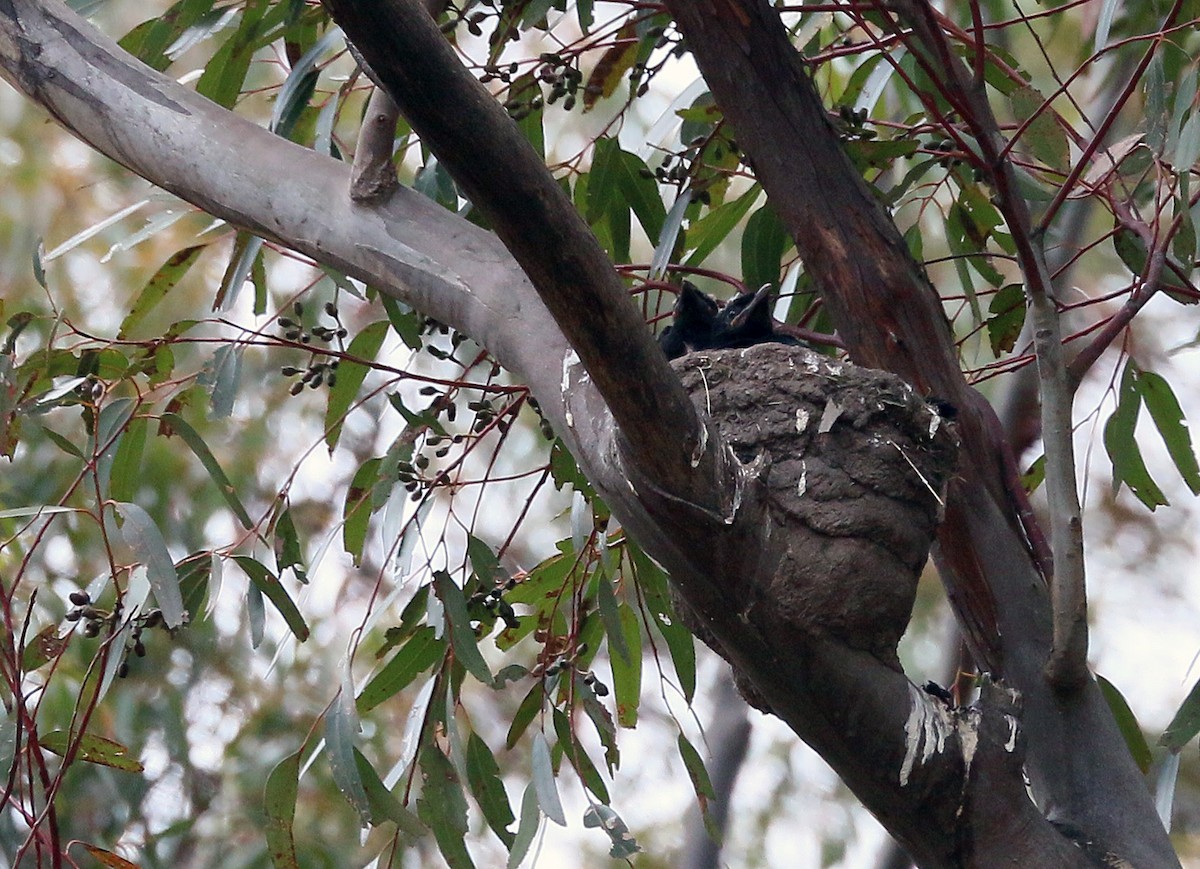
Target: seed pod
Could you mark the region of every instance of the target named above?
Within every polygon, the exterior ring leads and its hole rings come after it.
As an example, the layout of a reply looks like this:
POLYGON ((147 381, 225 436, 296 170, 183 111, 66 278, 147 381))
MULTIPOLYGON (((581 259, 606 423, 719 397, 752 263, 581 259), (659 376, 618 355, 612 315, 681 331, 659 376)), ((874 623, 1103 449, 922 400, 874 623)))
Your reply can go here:
POLYGON ((70 602, 77 606, 85 606, 91 602, 89 593, 84 590, 77 590, 70 593, 69 598, 70 602))

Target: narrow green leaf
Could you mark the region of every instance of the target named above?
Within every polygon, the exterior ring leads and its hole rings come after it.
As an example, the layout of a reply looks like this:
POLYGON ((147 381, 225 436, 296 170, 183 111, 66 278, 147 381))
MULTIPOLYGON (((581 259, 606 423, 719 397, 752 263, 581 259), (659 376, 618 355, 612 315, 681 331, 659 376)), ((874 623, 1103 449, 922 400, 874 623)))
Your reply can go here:
POLYGON ((534 734, 531 747, 532 778, 541 811, 550 819, 561 826, 566 826, 566 820, 559 796, 549 746, 544 735, 539 731, 534 734))
POLYGON ((601 615, 609 641, 610 649, 618 655, 626 665, 632 661, 630 649, 626 642, 621 621, 621 616, 610 578, 602 573, 598 578, 598 602, 601 615))
POLYGON ((695 638, 679 619, 670 595, 667 574, 636 545, 627 542, 627 549, 635 578, 651 616, 650 620, 666 642, 681 690, 689 704, 694 696, 696 684, 696 669, 695 638))
POLYGON ((464 842, 468 828, 467 821, 467 805, 463 789, 452 764, 435 744, 427 744, 420 754, 419 763, 422 775, 423 789, 417 803, 418 815, 433 833, 443 857, 452 869, 463 869, 474 866, 464 842))
POLYGON ((250 579, 254 586, 269 600, 284 619, 292 633, 302 642, 306 641, 309 635, 309 630, 298 608, 276 575, 260 562, 250 556, 240 555, 234 559, 250 579))
POLYGON ((370 368, 366 363, 374 360, 389 329, 388 320, 374 322, 363 329, 353 339, 346 352, 349 357, 339 364, 336 382, 329 390, 329 397, 325 417, 325 441, 331 453, 340 437, 345 418, 370 368))
POLYGON ((356 748, 354 754, 358 772, 368 799, 373 823, 377 825, 384 820, 389 820, 395 823, 403 833, 412 840, 426 833, 425 828, 411 811, 406 808, 395 794, 386 788, 375 769, 361 752, 356 748))
POLYGON ((257 584, 252 583, 248 586, 246 596, 247 614, 250 631, 251 649, 258 649, 265 637, 265 606, 263 593, 257 584))
POLYGON ((380 292, 379 299, 394 331, 410 349, 416 350, 422 348, 421 330, 422 318, 414 309, 380 292))
POLYGON ((150 311, 164 299, 197 260, 207 245, 196 245, 176 252, 163 263, 142 289, 127 315, 122 322, 118 334, 118 339, 125 339, 137 327, 150 311))
POLYGON ((1010 96, 1015 118, 1021 123, 1032 117, 1022 136, 1021 143, 1038 159, 1051 168, 1064 172, 1069 168, 1069 150, 1065 132, 1056 121, 1053 109, 1047 105, 1044 96, 1034 87, 1027 85, 1013 91, 1010 96))
POLYGON ((627 663, 618 655, 609 655, 613 674, 617 711, 617 720, 621 726, 631 728, 637 724, 641 684, 641 643, 640 626, 636 613, 626 604, 620 604, 621 625, 627 647, 630 652, 630 659, 627 663))
POLYGON ((1144 774, 1149 771, 1152 761, 1151 750, 1132 710, 1123 696, 1108 680, 1097 674, 1096 678, 1102 693, 1116 721, 1128 748, 1135 761, 1144 774))
POLYGON ((625 822, 610 806, 603 804, 591 804, 585 812, 583 818, 584 826, 590 828, 600 828, 609 836, 611 844, 609 855, 613 858, 627 860, 641 850, 625 822))
POLYGON ((110 472, 110 498, 121 501, 129 501, 133 499, 142 481, 141 472, 141 463, 148 434, 149 422, 145 417, 135 417, 129 423, 117 447, 110 472))
POLYGON ((1193 687, 1174 715, 1170 723, 1159 739, 1159 744, 1174 752, 1179 752, 1194 737, 1200 732, 1200 680, 1193 687))
POLYGON ((699 265, 722 243, 742 220, 761 195, 761 187, 756 183, 744 194, 731 202, 727 202, 711 210, 702 218, 694 222, 687 233, 686 242, 691 251, 684 263, 689 266, 699 265))
POLYGON ((770 204, 765 204, 751 215, 744 229, 741 245, 741 256, 743 280, 748 289, 755 290, 765 284, 778 284, 780 280, 781 259, 791 243, 785 228, 770 204))
POLYGON ((245 346, 225 345, 218 348, 197 379, 197 383, 210 389, 210 405, 214 417, 218 419, 228 419, 232 414, 241 383, 242 360, 245 346))
POLYGON ((325 739, 332 777, 339 790, 350 804, 358 813, 361 825, 366 828, 371 822, 370 804, 358 770, 358 764, 355 759, 355 742, 360 729, 353 696, 353 688, 348 661, 344 664, 341 682, 341 690, 327 712, 325 720, 325 739))
POLYGON ((577 675, 575 687, 576 697, 582 700, 584 711, 593 722, 605 751, 605 761, 610 775, 619 767, 620 757, 618 748, 616 727, 608 710, 599 700, 592 686, 583 681, 583 677, 577 675))
POLYGON ((41 629, 34 637, 27 642, 22 652, 21 665, 22 672, 27 673, 37 669, 57 657, 67 647, 69 640, 68 636, 59 636, 57 625, 51 624, 41 629))
POLYGON ((145 565, 150 585, 167 628, 176 628, 183 624, 186 617, 174 563, 159 529, 146 511, 137 505, 125 502, 117 502, 114 507, 124 520, 121 530, 122 537, 134 552, 136 558, 145 565))
POLYGON ((498 582, 503 582, 509 578, 508 572, 500 565, 499 559, 494 550, 489 545, 473 535, 468 533, 467 546, 467 552, 472 568, 480 583, 482 589, 489 590, 498 582))
POLYGON ((1183 412, 1175 395, 1166 380, 1153 372, 1139 372, 1136 381, 1138 390, 1155 425, 1160 434, 1177 469, 1193 494, 1200 494, 1200 469, 1183 412))
MULTIPOLYGON (((256 270, 256 264, 261 264, 263 240, 244 231, 239 231, 236 235, 232 255, 224 273, 213 304, 213 310, 228 310, 234 305, 247 279, 254 279, 253 274, 256 270)), ((260 312, 256 303, 256 314, 260 312)))
MULTIPOLYGON (((76 759, 129 772, 143 772, 144 766, 135 758, 128 756, 129 749, 116 741, 92 734, 85 733, 79 740, 76 759)), ((57 730, 43 735, 39 741, 40 747, 59 756, 65 756, 70 740, 69 731, 57 730)))
POLYGON ((508 828, 515 820, 507 794, 500 776, 499 766, 485 741, 477 733, 471 732, 467 747, 467 767, 469 784, 489 826, 511 851, 515 836, 508 828))
POLYGON ((493 684, 493 677, 478 647, 467 609, 466 602, 461 589, 445 571, 434 572, 433 583, 435 593, 443 605, 449 624, 452 647, 456 659, 477 679, 484 684, 489 686, 493 684))
POLYGON ((997 357, 1012 351, 1024 325, 1026 314, 1025 294, 1022 285, 1014 283, 1002 287, 993 297, 989 307, 989 316, 986 322, 989 340, 993 352, 997 357))
POLYGON ((636 155, 623 150, 619 150, 614 168, 617 180, 622 194, 643 228, 649 241, 654 244, 658 241, 666 216, 666 210, 659 193, 657 184, 652 173, 642 159, 636 155))
POLYGON ((234 486, 199 433, 179 414, 168 412, 161 417, 183 440, 202 463, 221 495, 245 529, 250 530, 254 524, 237 494, 234 486))
POLYGON ((715 793, 705 765, 700 755, 684 734, 680 733, 677 740, 677 746, 696 795, 702 811, 707 815, 709 800, 715 799, 715 793))
POLYGON ((545 690, 541 680, 537 680, 522 701, 512 719, 506 738, 506 748, 513 749, 527 728, 541 710, 545 694, 545 690))
POLYGON ((518 830, 510 849, 509 858, 506 865, 506 869, 516 869, 524 860, 540 826, 541 815, 538 806, 537 796, 534 786, 530 782, 523 793, 518 830))
POLYGON ((1135 438, 1135 430, 1142 399, 1136 381, 1139 371, 1131 360, 1126 366, 1118 392, 1118 406, 1104 427, 1104 444, 1113 466, 1113 488, 1115 493, 1122 483, 1128 486, 1135 496, 1152 511, 1158 506, 1165 506, 1169 504, 1165 496, 1150 476, 1135 438))
POLYGON ((206 66, 196 85, 197 92, 227 109, 231 109, 239 96, 255 50, 258 46, 259 26, 267 4, 261 0, 251 0, 244 8, 238 29, 220 47, 206 66))
POLYGON ((296 854, 293 832, 294 818, 297 799, 299 770, 301 755, 299 751, 286 757, 275 766, 267 778, 264 790, 264 811, 266 822, 264 831, 269 855, 275 869, 299 869, 300 865, 296 854))
POLYGON ((598 770, 593 763, 582 745, 573 733, 570 720, 561 709, 553 708, 552 715, 555 732, 558 739, 557 748, 562 750, 583 783, 602 803, 608 804, 611 800, 608 790, 598 770))
POLYGON ((355 566, 361 566, 364 545, 366 540, 369 521, 372 514, 372 493, 377 481, 382 461, 376 456, 364 462, 355 473, 348 488, 343 508, 343 544, 347 553, 352 557, 355 566))
POLYGON ((445 651, 445 639, 437 637, 433 627, 425 626, 419 628, 381 670, 374 675, 361 692, 357 700, 358 711, 364 714, 387 700, 408 686, 421 673, 426 671, 443 658, 445 651))
POLYGON ((59 449, 72 456, 81 459, 85 459, 82 450, 62 435, 52 429, 45 426, 39 426, 43 432, 59 449))
POLYGON ((282 576, 283 571, 291 568, 297 580, 303 583, 308 581, 304 565, 302 549, 296 529, 289 508, 284 500, 280 502, 282 508, 274 524, 274 549, 277 568, 282 576))

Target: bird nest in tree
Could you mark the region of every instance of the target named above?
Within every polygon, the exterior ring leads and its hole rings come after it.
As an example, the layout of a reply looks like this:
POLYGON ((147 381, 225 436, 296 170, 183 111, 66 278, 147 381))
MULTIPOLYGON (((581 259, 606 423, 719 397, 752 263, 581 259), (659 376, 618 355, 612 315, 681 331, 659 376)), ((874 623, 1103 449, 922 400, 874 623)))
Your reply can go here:
POLYGON ((697 407, 714 420, 724 440, 764 486, 772 524, 772 542, 781 554, 773 574, 738 594, 745 618, 762 617, 804 632, 821 632, 897 667, 896 646, 910 619, 918 579, 941 517, 944 486, 954 468, 958 444, 951 428, 932 406, 895 375, 830 359, 801 347, 769 343, 742 349, 693 351, 672 363, 697 407))

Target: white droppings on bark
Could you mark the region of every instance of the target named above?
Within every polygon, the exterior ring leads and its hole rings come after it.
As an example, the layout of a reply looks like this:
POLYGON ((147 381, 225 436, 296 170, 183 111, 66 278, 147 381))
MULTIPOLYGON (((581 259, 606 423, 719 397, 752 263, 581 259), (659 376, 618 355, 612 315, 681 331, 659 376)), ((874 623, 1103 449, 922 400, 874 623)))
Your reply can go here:
POLYGON ((930 440, 934 437, 940 426, 942 418, 937 412, 930 410, 930 419, 928 433, 930 440))
POLYGON ((954 718, 949 709, 935 702, 918 687, 910 683, 910 713, 905 725, 906 752, 899 774, 900 785, 906 787, 912 771, 917 764, 923 764, 944 750, 947 738, 955 729, 954 718))
POLYGON ((810 414, 806 408, 801 407, 796 409, 796 428, 798 433, 803 433, 807 427, 810 419, 810 414))
POLYGON ((818 434, 828 433, 844 409, 837 402, 830 398, 826 402, 818 428, 818 434))
POLYGON ((805 495, 807 487, 807 465, 806 460, 801 460, 801 473, 798 485, 797 497, 802 497, 805 495))

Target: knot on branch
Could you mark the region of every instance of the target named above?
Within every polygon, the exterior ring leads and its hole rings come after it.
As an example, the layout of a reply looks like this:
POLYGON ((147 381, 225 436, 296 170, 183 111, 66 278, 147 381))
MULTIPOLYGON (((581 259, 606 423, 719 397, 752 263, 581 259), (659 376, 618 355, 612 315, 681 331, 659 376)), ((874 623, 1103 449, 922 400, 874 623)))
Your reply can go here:
POLYGON ((946 420, 897 376, 833 360, 800 347, 765 344, 748 348, 691 353, 672 363, 697 407, 715 421, 723 439, 744 466, 755 466, 766 501, 771 537, 764 542, 775 555, 752 577, 746 577, 732 593, 744 619, 756 625, 781 652, 815 631, 867 651, 898 670, 896 646, 910 619, 917 581, 941 516, 943 489, 956 461, 957 441, 946 420))

